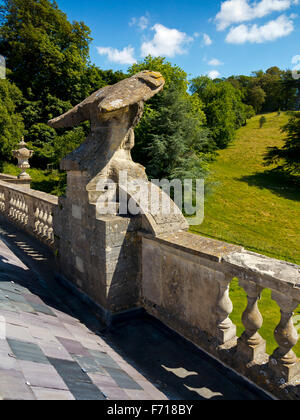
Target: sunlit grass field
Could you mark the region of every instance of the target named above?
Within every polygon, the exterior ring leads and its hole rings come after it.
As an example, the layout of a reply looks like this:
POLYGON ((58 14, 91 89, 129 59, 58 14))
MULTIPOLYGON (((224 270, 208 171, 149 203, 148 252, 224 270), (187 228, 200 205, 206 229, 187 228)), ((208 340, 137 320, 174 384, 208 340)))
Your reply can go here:
MULTIPOLYGON (((291 179, 273 167, 266 168, 263 164, 263 157, 268 147, 283 145, 284 134, 279 130, 289 119, 289 115, 273 113, 265 115, 267 121, 263 128, 259 128, 260 115, 248 121, 248 125, 238 130, 236 139, 228 149, 221 151, 216 161, 212 164, 210 181, 213 186, 212 191, 206 199, 205 212, 205 219, 202 225, 190 228, 192 232, 243 246, 247 249, 276 258, 300 264, 300 185, 295 179, 291 179)), ((259 305, 264 318, 264 325, 260 332, 267 341, 269 354, 277 347, 273 336, 274 330, 280 319, 280 312, 276 303, 271 300, 270 290, 265 290, 259 305)), ((234 305, 234 311, 231 317, 233 321, 238 327, 239 336, 243 330, 241 315, 247 304, 246 294, 239 287, 236 279, 231 286, 231 295, 234 305)), ((300 343, 296 348, 298 356, 300 357, 300 343)))

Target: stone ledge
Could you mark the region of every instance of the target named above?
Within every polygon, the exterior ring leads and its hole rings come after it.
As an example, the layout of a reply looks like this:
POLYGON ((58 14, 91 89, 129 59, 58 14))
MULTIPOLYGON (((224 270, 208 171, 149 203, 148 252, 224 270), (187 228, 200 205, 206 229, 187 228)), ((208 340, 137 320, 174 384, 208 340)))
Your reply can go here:
POLYGON ((239 246, 233 245, 227 243, 212 239, 203 237, 192 233, 179 231, 179 232, 171 234, 162 235, 157 237, 153 237, 152 235, 141 233, 141 235, 147 238, 152 240, 172 247, 189 253, 195 255, 209 259, 209 260, 221 263, 224 257, 233 253, 243 251, 243 248, 239 246))
POLYGON ((39 200, 45 201, 49 203, 54 205, 58 205, 58 197, 47 193, 30 189, 27 187, 22 186, 14 185, 8 182, 2 181, 0 179, 0 186, 1 186, 9 190, 15 191, 27 196, 38 199, 39 200))
POLYGON ((229 270, 227 271, 240 278, 258 283, 262 287, 277 291, 283 294, 288 294, 294 299, 300 301, 300 266, 287 262, 267 257, 250 251, 242 250, 243 251, 230 253, 229 255, 223 257, 223 265, 229 270))
POLYGON ((187 232, 179 232, 172 234, 168 234, 155 237, 146 233, 140 232, 139 234, 145 238, 187 253, 188 254, 201 257, 209 261, 219 263, 215 267, 216 270, 223 272, 236 277, 255 282, 261 286, 288 295, 294 299, 300 301, 300 266, 287 262, 268 257, 263 255, 248 251, 241 247, 216 240, 200 236, 187 232))
POLYGON ((30 184, 32 180, 29 176, 29 178, 19 178, 16 176, 9 175, 0 173, 0 181, 3 181, 8 183, 11 184, 22 186, 27 189, 30 188, 30 184))

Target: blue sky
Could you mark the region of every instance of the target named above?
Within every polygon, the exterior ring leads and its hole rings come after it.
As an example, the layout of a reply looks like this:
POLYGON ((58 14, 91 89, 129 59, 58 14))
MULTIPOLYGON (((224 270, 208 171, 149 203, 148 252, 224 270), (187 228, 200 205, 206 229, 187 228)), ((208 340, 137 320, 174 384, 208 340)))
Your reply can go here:
POLYGON ((261 69, 265 70, 270 67, 276 65, 284 69, 300 67, 300 0, 206 0, 202 1, 198 0, 153 0, 149 1, 141 0, 89 0, 85 2, 77 0, 57 0, 59 6, 68 16, 70 20, 82 20, 91 28, 93 40, 90 51, 92 62, 104 69, 125 70, 136 60, 141 60, 147 54, 166 56, 169 61, 182 67, 191 77, 208 73, 213 78, 217 76, 227 77, 233 74, 249 74, 253 71, 261 69))

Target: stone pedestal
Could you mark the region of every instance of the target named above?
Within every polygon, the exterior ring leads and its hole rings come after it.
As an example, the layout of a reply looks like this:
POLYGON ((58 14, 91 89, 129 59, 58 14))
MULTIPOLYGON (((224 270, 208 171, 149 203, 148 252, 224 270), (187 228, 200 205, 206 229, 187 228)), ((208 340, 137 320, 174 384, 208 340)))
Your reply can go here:
POLYGON ((300 362, 299 358, 295 363, 291 364, 285 364, 278 360, 277 360, 273 357, 270 358, 269 367, 271 372, 276 379, 278 381, 283 384, 288 383, 298 378, 300 379, 300 362))
POLYGON ((249 344, 249 342, 247 337, 244 333, 238 341, 237 350, 239 357, 242 359, 244 363, 257 363, 264 362, 266 359, 266 341, 262 339, 256 344, 249 344))
POLYGON ((140 217, 122 217, 115 215, 99 215, 96 210, 96 206, 89 203, 86 188, 86 173, 69 172, 67 197, 60 198, 58 208, 54 218, 55 245, 57 252, 58 267, 60 267, 60 274, 82 291, 100 306, 105 314, 112 315, 116 313, 137 307, 139 299, 139 238, 137 234, 141 221, 140 217))
POLYGON ((271 370, 275 376, 284 382, 289 382, 291 381, 300 375, 300 362, 293 350, 293 347, 298 343, 298 333, 294 326, 293 321, 294 310, 298 307, 299 302, 288 296, 274 291, 272 294, 272 299, 276 301, 280 308, 281 318, 279 325, 275 328, 274 336, 278 344, 278 348, 274 352, 270 359, 270 366, 271 370))

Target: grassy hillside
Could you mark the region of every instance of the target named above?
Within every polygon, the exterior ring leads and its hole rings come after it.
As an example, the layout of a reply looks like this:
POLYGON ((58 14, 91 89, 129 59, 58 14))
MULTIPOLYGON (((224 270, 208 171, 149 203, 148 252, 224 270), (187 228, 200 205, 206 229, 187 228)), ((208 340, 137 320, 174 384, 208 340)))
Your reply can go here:
POLYGON ((282 145, 284 135, 280 131, 280 127, 288 121, 288 115, 266 114, 267 123, 261 130, 259 126, 260 115, 250 120, 247 126, 238 130, 236 141, 227 149, 220 152, 218 159, 211 167, 212 173, 210 181, 216 184, 206 202, 204 223, 200 226, 192 227, 191 231, 244 246, 248 249, 270 256, 300 264, 300 186, 275 169, 263 167, 263 156, 269 146, 282 145))
MULTIPOLYGON (((212 173, 210 181, 215 184, 213 191, 207 198, 205 209, 205 219, 203 225, 191 228, 192 232, 219 239, 241 245, 250 250, 276 258, 300 264, 300 185, 295 184, 295 180, 289 179, 280 172, 273 168, 267 168, 263 166, 263 156, 269 146, 282 145, 284 135, 280 131, 281 126, 287 122, 289 117, 284 114, 279 115, 275 113, 266 115, 267 122, 260 130, 259 125, 260 116, 251 119, 246 126, 238 131, 236 140, 228 149, 221 151, 217 160, 212 166, 212 173)), ((264 325, 260 333, 267 339, 269 354, 273 351, 276 345, 273 335, 274 329, 280 318, 279 307, 270 299, 270 291, 265 290, 260 304, 260 308, 264 316, 264 325)), ((234 281, 231 288, 231 294, 235 309, 231 318, 238 327, 238 333, 242 334, 241 314, 246 306, 246 295, 238 286, 238 282, 234 281)), ((300 343, 297 347, 297 352, 300 357, 300 343)))

